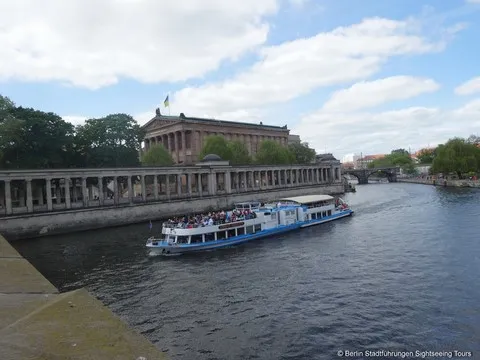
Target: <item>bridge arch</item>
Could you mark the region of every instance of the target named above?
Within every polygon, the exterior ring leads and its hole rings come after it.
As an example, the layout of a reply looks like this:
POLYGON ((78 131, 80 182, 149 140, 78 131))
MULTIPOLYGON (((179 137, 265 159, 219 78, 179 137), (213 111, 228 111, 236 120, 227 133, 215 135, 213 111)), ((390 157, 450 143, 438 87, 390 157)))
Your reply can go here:
POLYGON ((360 169, 345 169, 342 174, 348 174, 353 176, 357 178, 359 184, 368 184, 368 180, 371 175, 375 173, 381 172, 387 175, 388 182, 397 182, 397 174, 400 168, 396 167, 381 167, 383 168, 360 169))

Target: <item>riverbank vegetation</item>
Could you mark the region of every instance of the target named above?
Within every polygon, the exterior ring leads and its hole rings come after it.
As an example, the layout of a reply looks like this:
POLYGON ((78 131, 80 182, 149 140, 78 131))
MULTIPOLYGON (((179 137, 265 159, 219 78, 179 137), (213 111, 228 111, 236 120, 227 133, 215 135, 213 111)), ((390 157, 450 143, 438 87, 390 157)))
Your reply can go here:
POLYGON ((460 179, 480 174, 480 136, 472 135, 467 138, 456 137, 448 140, 445 144, 441 144, 434 148, 426 148, 417 152, 416 159, 412 158, 408 151, 401 149, 394 150, 383 158, 374 160, 368 167, 399 166, 408 174, 416 174, 416 166, 421 165, 431 165, 430 170, 430 174, 434 175, 438 174, 449 175, 453 174, 460 179))
MULTIPOLYGON (((69 168, 93 168, 143 166, 169 166, 173 164, 172 155, 161 145, 152 146, 140 159, 139 153, 145 132, 134 118, 127 114, 113 114, 100 118, 87 119, 84 124, 75 126, 54 113, 16 106, 9 98, 0 95, 0 169, 69 168)), ((283 146, 276 142, 267 140, 260 143, 256 156, 251 157, 245 144, 239 141, 228 141, 220 136, 211 136, 206 139, 201 156, 212 153, 219 155, 223 160, 229 160, 232 165, 267 164, 307 164, 315 161, 315 150, 310 148, 306 143, 283 146)))

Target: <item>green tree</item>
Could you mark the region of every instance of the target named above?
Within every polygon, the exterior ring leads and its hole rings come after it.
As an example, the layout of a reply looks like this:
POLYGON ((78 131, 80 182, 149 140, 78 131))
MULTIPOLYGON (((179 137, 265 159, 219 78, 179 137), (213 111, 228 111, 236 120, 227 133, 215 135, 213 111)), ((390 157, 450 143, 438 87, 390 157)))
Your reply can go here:
POLYGON ((7 107, 8 116, 3 118, 0 124, 0 150, 3 154, 1 166, 5 168, 52 168, 69 167, 72 161, 75 157, 75 150, 73 146, 74 130, 73 125, 65 121, 60 117, 53 113, 48 113, 28 108, 8 106, 7 107))
POLYGON ((368 165, 369 168, 380 167, 398 166, 402 168, 405 172, 409 173, 413 173, 414 169, 413 162, 407 150, 401 149, 396 149, 389 154, 384 157, 379 159, 375 159, 373 162, 368 165))
POLYGON ((417 156, 418 159, 421 164, 432 164, 435 156, 435 149, 429 148, 425 148, 420 150, 417 156))
POLYGON ((158 144, 151 146, 149 150, 142 156, 141 161, 143 165, 148 166, 170 166, 174 163, 171 155, 165 148, 162 144, 158 144))
POLYGON ((231 141, 227 143, 227 145, 230 150, 230 164, 233 165, 247 165, 252 163, 252 159, 249 154, 248 150, 245 144, 239 141, 231 141))
POLYGON ((7 97, 0 95, 0 123, 6 119, 6 118, 11 116, 10 111, 12 109, 15 107, 15 104, 7 97))
POLYGON ((139 162, 138 154, 141 142, 144 136, 144 132, 135 120, 130 115, 124 114, 113 114, 102 118, 86 120, 85 124, 77 127, 76 131, 77 133, 76 140, 79 150, 84 158, 84 166, 91 167, 137 166, 139 162))
POLYGON ((286 164, 290 164, 295 163, 295 156, 288 148, 283 146, 276 142, 271 140, 265 140, 261 142, 261 143, 256 155, 256 161, 258 164, 267 165, 286 164))
POLYGON ((315 150, 310 148, 308 143, 304 142, 305 143, 294 143, 289 145, 288 148, 295 158, 295 163, 298 164, 309 164, 315 161, 316 154, 315 150))
POLYGON ((200 160, 204 157, 209 154, 215 154, 219 156, 224 160, 232 160, 232 150, 227 141, 223 136, 217 135, 211 135, 206 137, 204 145, 200 153, 200 160))
POLYGON ((470 143, 464 139, 460 138, 452 138, 445 144, 440 145, 437 147, 436 156, 431 167, 432 173, 442 173, 447 174, 452 173, 456 173, 459 178, 462 179, 464 174, 478 171, 480 167, 480 149, 474 144, 470 143))
POLYGON ((476 145, 480 145, 480 136, 474 135, 473 134, 469 136, 466 141, 467 143, 476 145))

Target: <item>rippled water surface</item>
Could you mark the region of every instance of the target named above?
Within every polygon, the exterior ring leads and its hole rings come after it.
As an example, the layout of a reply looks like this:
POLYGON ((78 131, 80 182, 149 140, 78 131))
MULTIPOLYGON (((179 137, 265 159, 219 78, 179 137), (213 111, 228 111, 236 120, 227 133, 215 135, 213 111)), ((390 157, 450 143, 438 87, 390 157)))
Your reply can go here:
MULTIPOLYGON (((480 354, 480 192, 472 189, 448 189, 399 183, 358 186, 357 193, 344 196, 356 212, 354 217, 237 247, 201 254, 166 258, 148 256, 144 244, 150 232, 146 224, 23 241, 13 245, 62 291, 86 287, 126 321, 144 334, 174 359, 335 359, 338 350, 362 351, 369 350, 413 351, 446 350, 473 351, 474 358, 480 354)), ((160 224, 154 224, 154 230, 160 230, 160 224)))

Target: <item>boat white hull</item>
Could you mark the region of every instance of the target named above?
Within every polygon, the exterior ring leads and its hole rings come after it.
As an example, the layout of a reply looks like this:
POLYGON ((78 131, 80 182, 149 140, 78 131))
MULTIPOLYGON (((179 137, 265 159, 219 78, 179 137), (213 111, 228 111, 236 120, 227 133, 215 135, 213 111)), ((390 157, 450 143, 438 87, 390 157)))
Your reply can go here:
POLYGON ((294 230, 324 223, 347 217, 352 215, 353 211, 348 209, 321 219, 299 222, 289 225, 284 225, 270 229, 268 229, 255 233, 232 237, 232 238, 193 244, 169 244, 160 241, 147 244, 147 246, 152 254, 167 255, 172 255, 212 250, 233 246, 274 235, 285 233, 294 230))
POLYGON ((189 253, 193 252, 213 250, 233 246, 274 235, 285 233, 300 228, 301 223, 294 223, 296 224, 280 226, 272 229, 267 229, 256 233, 232 237, 233 238, 219 240, 193 244, 176 244, 170 245, 160 242, 154 245, 155 242, 146 245, 152 254, 171 255, 189 253))

